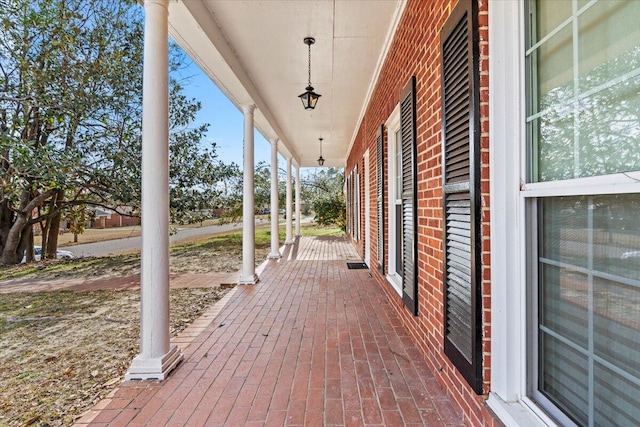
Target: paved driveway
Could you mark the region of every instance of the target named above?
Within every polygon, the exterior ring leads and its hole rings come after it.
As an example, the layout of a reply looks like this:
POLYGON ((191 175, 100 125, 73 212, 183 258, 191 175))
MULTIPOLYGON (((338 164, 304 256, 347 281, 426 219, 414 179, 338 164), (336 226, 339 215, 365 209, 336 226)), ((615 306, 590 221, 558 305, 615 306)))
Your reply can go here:
MULTIPOLYGON (((140 250, 141 244, 141 236, 128 238, 77 245, 66 247, 65 250, 71 251, 76 257, 89 256, 104 256, 126 252, 140 250)), ((179 228, 177 233, 170 237, 170 242, 173 243, 197 237, 219 234, 220 233, 242 229, 242 222, 222 225, 215 225, 197 228, 179 228)), ((257 226, 268 224, 268 220, 259 219, 255 221, 257 226)))

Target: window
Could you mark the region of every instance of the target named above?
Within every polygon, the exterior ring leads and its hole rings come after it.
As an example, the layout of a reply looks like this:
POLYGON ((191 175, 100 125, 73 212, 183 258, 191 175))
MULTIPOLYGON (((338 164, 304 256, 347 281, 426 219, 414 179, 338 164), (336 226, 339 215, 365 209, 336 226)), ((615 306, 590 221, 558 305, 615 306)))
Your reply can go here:
POLYGON ((388 168, 388 233, 388 258, 387 279, 399 295, 402 296, 402 262, 403 258, 402 243, 402 144, 400 132, 400 111, 398 106, 390 116, 386 123, 388 139, 388 160, 387 164, 388 168))
POLYGON ((354 232, 353 236, 356 241, 360 241, 361 233, 360 229, 361 227, 361 210, 360 181, 360 177, 358 165, 356 165, 353 172, 354 174, 354 181, 353 204, 354 226, 354 232))
POLYGON ((387 279, 401 296, 404 304, 414 315, 418 315, 417 288, 417 265, 416 261, 417 247, 417 203, 416 178, 417 174, 416 161, 416 103, 415 98, 416 80, 414 75, 402 91, 399 104, 391 115, 387 122, 389 138, 389 201, 389 265, 387 279))
POLYGON ((527 79, 527 183, 522 189, 527 209, 529 266, 527 274, 529 290, 529 396, 560 424, 592 426, 635 425, 640 417, 640 253, 640 184, 640 29, 637 19, 640 14, 640 1, 593 1, 577 0, 558 2, 529 0, 527 17, 528 31, 526 51, 527 79))
POLYGON ((380 126, 378 134, 376 138, 376 185, 377 221, 377 252, 378 268, 384 275, 384 244, 385 240, 384 231, 384 157, 384 125, 380 126))
POLYGON ((358 166, 357 163, 347 178, 347 231, 355 241, 359 241, 360 237, 360 182, 358 170, 358 166))
POLYGON ((443 108, 443 209, 444 289, 445 353, 477 393, 482 394, 481 262, 480 235, 480 144, 478 51, 477 8, 475 1, 461 1, 453 11, 441 32, 443 108))

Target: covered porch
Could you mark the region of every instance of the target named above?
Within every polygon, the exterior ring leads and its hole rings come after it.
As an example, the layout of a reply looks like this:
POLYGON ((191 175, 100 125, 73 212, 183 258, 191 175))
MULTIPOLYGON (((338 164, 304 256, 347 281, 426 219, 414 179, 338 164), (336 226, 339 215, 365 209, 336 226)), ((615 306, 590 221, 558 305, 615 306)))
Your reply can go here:
POLYGON ((293 244, 286 246, 280 259, 266 261, 259 269, 261 281, 252 286, 237 286, 206 314, 172 342, 182 348, 184 360, 165 381, 127 381, 78 421, 78 425, 189 425, 193 426, 240 425, 389 425, 459 426, 463 423, 433 375, 421 352, 412 341, 395 310, 368 269, 347 269, 347 262, 360 262, 360 257, 345 237, 298 237, 293 244))

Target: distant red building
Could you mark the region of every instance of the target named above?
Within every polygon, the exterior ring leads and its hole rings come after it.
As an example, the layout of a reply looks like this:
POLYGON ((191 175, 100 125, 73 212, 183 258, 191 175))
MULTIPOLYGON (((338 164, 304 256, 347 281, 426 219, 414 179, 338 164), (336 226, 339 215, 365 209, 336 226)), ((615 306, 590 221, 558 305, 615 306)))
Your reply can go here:
MULTIPOLYGON (((89 228, 93 228, 102 229, 106 228, 130 226, 140 225, 141 221, 139 217, 119 213, 112 210, 99 208, 94 209, 95 214, 94 218, 91 220, 89 228)), ((127 207, 120 209, 125 212, 131 212, 131 208, 127 207)))

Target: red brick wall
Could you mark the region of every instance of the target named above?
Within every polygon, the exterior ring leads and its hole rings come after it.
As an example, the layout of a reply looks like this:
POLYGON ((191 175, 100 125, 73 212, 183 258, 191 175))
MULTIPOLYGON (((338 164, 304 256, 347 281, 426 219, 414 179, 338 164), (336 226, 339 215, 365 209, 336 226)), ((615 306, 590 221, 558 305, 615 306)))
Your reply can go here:
POLYGON ((112 213, 110 218, 103 216, 96 219, 93 228, 109 228, 116 227, 133 226, 140 225, 141 221, 140 217, 134 217, 125 215, 121 215, 116 213, 112 213))
MULTIPOLYGON (((418 286, 419 316, 415 317, 404 307, 398 295, 375 267, 371 269, 414 340, 426 357, 428 364, 442 386, 456 404, 466 423, 473 425, 488 425, 499 424, 483 403, 490 388, 490 345, 491 327, 489 217, 488 90, 488 0, 479 0, 480 46, 481 151, 482 229, 483 265, 482 269, 483 317, 483 360, 484 396, 477 396, 444 354, 443 297, 442 193, 441 132, 441 78, 440 31, 458 0, 409 0, 405 9, 347 161, 346 175, 350 173, 356 163, 362 172, 364 151, 370 150, 370 187, 371 237, 371 266, 377 266, 376 174, 375 139, 380 125, 386 121, 398 103, 400 93, 412 75, 416 76, 418 200, 418 286)), ((387 135, 385 135, 385 183, 389 183, 387 175, 387 135)), ((363 239, 356 246, 362 255, 363 239)), ((385 213, 390 204, 385 196, 385 213)), ((385 236, 388 236, 388 224, 385 224, 385 236)), ((364 199, 360 213, 364 216, 364 199)), ((385 242, 385 257, 389 242, 385 242)))

